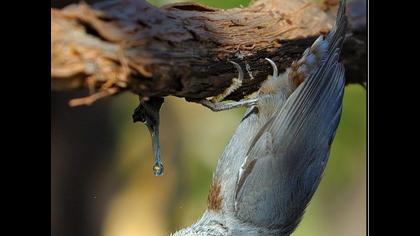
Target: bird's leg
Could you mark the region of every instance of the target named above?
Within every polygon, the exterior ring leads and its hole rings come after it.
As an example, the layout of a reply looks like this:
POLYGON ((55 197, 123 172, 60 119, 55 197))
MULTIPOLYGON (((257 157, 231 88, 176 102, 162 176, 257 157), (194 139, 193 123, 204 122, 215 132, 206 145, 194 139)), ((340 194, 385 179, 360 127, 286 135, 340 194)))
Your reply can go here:
POLYGON ((242 107, 250 107, 256 105, 258 102, 258 98, 254 98, 252 99, 244 100, 236 102, 224 103, 220 102, 214 103, 206 99, 200 100, 199 103, 215 112, 220 111, 232 109, 242 107))
POLYGON ((236 90, 242 85, 243 77, 244 79, 244 74, 242 69, 240 66, 240 65, 233 61, 228 61, 231 63, 232 63, 237 70, 239 75, 238 78, 234 78, 232 81, 232 84, 220 94, 212 99, 211 101, 214 103, 218 103, 220 102, 229 95, 236 90))
POLYGON ((152 138, 152 142, 154 157, 155 162, 153 166, 153 171, 155 176, 159 176, 163 175, 163 165, 160 158, 160 152, 159 129, 159 111, 163 103, 164 99, 160 97, 153 97, 146 100, 141 98, 140 104, 135 110, 133 116, 133 121, 135 122, 139 121, 144 123, 147 126, 152 138))
POLYGON ((258 100, 257 98, 250 99, 237 102, 224 103, 220 102, 241 86, 243 81, 244 75, 243 71, 239 64, 233 61, 228 61, 233 64, 237 70, 239 74, 238 78, 234 78, 231 85, 222 93, 215 97, 210 100, 206 99, 203 99, 197 102, 199 103, 213 111, 220 111, 227 110, 240 107, 249 107, 253 106, 257 104, 258 100))

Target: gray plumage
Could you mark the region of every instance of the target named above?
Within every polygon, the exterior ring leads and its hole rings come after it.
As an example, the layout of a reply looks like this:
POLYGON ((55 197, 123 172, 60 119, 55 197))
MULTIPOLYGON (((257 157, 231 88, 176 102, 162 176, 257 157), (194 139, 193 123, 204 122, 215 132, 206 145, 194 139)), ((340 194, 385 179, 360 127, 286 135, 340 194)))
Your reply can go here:
POLYGON ((341 1, 335 26, 326 37, 321 36, 294 66, 281 75, 274 72, 273 77, 264 83, 258 93, 258 104, 249 108, 219 160, 213 179, 212 188, 221 188, 216 192, 209 195, 210 206, 197 223, 174 234, 174 236, 187 235, 243 236, 252 235, 275 235, 286 236, 291 234, 298 225, 306 207, 317 188, 326 165, 331 144, 340 119, 345 80, 343 67, 338 61, 346 28, 345 1, 341 1), (304 81, 296 85, 296 78, 303 75, 304 81))

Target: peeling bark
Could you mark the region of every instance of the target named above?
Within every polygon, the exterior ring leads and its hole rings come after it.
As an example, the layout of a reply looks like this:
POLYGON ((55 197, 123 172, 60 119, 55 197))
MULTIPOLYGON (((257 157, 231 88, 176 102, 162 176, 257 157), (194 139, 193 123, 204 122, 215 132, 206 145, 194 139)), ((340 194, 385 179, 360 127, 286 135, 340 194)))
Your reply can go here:
MULTIPOLYGON (((91 93, 100 92, 99 98, 125 91, 129 91, 144 97, 174 95, 192 101, 220 94, 238 74, 228 59, 241 64, 245 74, 243 86, 226 98, 238 100, 258 89, 260 83, 272 73, 270 64, 263 58, 268 57, 275 61, 281 71, 289 67, 292 61, 298 59, 303 51, 321 34, 327 33, 335 23, 336 1, 326 1, 322 5, 299 0, 259 0, 245 8, 236 8, 225 10, 212 8, 193 3, 179 3, 157 8, 142 0, 109 0, 89 6, 83 3, 68 6, 61 10, 51 9, 52 40, 51 45, 52 54, 51 63, 52 90, 64 90, 89 88, 91 93)), ((342 56, 348 83, 366 83, 366 8, 364 0, 348 4, 349 30, 342 56)))

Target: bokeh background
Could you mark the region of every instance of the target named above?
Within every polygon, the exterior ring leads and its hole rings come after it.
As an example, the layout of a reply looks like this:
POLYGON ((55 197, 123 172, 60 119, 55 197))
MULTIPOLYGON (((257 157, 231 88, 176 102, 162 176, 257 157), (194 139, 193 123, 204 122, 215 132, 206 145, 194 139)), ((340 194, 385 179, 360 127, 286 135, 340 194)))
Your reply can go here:
MULTIPOLYGON (((194 103, 188 103, 183 98, 167 97, 161 111, 161 136, 162 156, 165 166, 165 174, 161 177, 155 177, 152 173, 153 158, 150 137, 146 127, 139 123, 132 123, 131 115, 138 102, 138 97, 128 93, 100 101, 89 107, 69 108, 68 103, 69 99, 85 95, 85 92, 74 92, 56 93, 52 92, 51 141, 52 148, 51 163, 51 230, 53 236, 117 236, 166 235, 178 229, 193 223, 198 219, 206 208, 207 195, 213 171, 219 157, 242 117, 244 109, 240 109, 216 113, 194 103)), ((332 146, 330 158, 322 181, 308 208, 302 222, 292 236, 357 236, 366 235, 366 90, 359 85, 346 86, 341 122, 332 146)), ((249 5, 249 0, 201 0, 197 2, 215 7, 228 8, 249 5)), ((60 7, 72 1, 52 1, 52 7, 60 7)), ((174 1, 156 0, 148 2, 157 5, 162 5, 174 1)))

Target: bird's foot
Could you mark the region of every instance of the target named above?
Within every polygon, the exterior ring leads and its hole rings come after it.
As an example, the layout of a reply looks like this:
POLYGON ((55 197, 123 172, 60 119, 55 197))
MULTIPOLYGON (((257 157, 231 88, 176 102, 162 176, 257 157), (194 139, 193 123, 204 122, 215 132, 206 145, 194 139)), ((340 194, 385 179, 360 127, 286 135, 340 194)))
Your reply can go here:
POLYGON ((240 107, 249 107, 253 106, 257 104, 258 100, 257 98, 239 101, 237 102, 223 103, 222 101, 228 96, 242 86, 244 75, 243 71, 240 65, 237 63, 233 61, 228 61, 233 64, 237 70, 239 75, 238 78, 234 78, 231 85, 220 94, 216 96, 209 100, 207 99, 203 99, 197 102, 199 103, 213 111, 220 111, 232 109, 240 107))
POLYGON ((232 79, 232 84, 220 94, 212 98, 211 100, 213 103, 217 103, 222 101, 228 96, 242 86, 244 75, 243 71, 239 64, 233 61, 230 61, 228 62, 232 63, 237 70, 239 75, 238 78, 236 78, 232 79))

